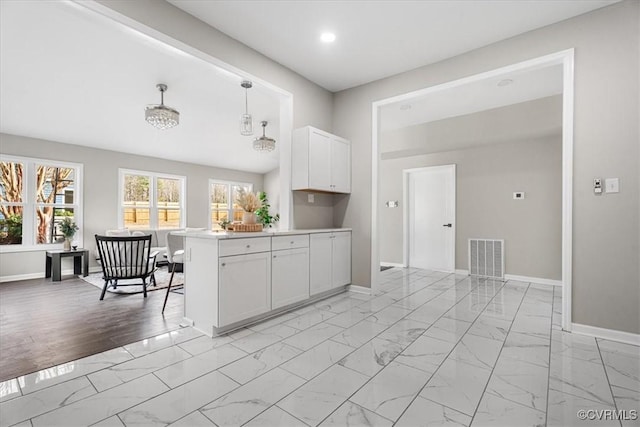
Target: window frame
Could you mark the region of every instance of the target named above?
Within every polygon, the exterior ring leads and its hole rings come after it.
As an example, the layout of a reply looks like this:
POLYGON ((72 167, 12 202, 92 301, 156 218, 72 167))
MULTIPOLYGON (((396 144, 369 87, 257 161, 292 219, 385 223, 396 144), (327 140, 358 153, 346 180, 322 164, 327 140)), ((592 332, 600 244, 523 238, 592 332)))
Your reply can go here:
POLYGON ((54 207, 72 208, 74 212, 74 221, 79 228, 73 240, 84 246, 83 229, 83 164, 49 159, 1 154, 0 161, 5 162, 23 163, 22 203, 4 203, 2 204, 23 206, 22 227, 22 244, 8 245, 0 245, 0 253, 25 252, 45 251, 63 248, 63 242, 38 244, 36 240, 37 236, 37 216, 35 212, 37 207, 47 205, 36 200, 36 173, 38 165, 47 167, 66 168, 74 168, 74 204, 49 204, 54 207))
MULTIPOLYGON (((209 230, 215 231, 212 216, 214 209, 212 209, 212 204, 211 200, 212 196, 212 185, 217 184, 225 185, 228 187, 227 194, 228 202, 229 200, 227 211, 227 218, 233 222, 233 206, 234 202, 233 198, 233 186, 239 186, 248 187, 249 191, 253 191, 253 183, 245 182, 222 180, 210 178, 208 188, 208 213, 209 230)), ((223 209, 217 209, 215 210, 223 211, 223 209)))
MULTIPOLYGON (((126 228, 124 221, 124 179, 125 175, 132 175, 145 176, 149 178, 149 226, 148 230, 160 230, 158 220, 158 210, 162 208, 158 206, 157 195, 157 179, 170 179, 180 181, 180 194, 179 209, 174 209, 180 211, 180 225, 176 228, 186 228, 186 220, 187 212, 186 208, 187 186, 187 176, 158 172, 119 168, 118 171, 118 228, 126 228)), ((164 207, 164 209, 173 209, 164 207)), ((165 229, 172 229, 172 227, 165 229)))

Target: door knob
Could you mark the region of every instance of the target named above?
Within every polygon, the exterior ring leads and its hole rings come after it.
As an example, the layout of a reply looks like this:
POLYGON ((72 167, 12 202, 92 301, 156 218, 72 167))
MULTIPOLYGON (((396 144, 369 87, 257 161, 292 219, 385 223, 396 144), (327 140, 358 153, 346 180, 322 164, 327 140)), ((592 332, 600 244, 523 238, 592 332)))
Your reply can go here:
POLYGON ((444 227, 448 227, 451 228, 452 226, 452 224, 450 223, 446 224, 443 224, 444 227))

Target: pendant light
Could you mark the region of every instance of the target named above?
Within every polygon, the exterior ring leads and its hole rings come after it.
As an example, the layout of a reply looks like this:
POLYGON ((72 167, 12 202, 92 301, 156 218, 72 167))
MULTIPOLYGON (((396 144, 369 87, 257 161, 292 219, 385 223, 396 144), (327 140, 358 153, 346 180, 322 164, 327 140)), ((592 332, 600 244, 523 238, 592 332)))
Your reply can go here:
POLYGON ((170 107, 164 105, 164 92, 166 92, 168 88, 166 84, 157 84, 156 86, 161 94, 161 103, 158 105, 150 105, 146 107, 145 116, 146 121, 158 129, 165 130, 178 125, 180 113, 176 110, 170 107))
POLYGON ((252 115, 248 111, 248 89, 252 87, 252 82, 246 80, 241 82, 241 86, 245 89, 245 113, 241 115, 240 124, 240 133, 245 136, 249 136, 253 135, 253 122, 252 115))
POLYGON ((254 150, 264 152, 270 152, 274 150, 276 142, 273 138, 267 137, 265 135, 265 129, 268 123, 267 121, 261 121, 261 125, 263 129, 263 135, 254 139, 253 146, 254 150))

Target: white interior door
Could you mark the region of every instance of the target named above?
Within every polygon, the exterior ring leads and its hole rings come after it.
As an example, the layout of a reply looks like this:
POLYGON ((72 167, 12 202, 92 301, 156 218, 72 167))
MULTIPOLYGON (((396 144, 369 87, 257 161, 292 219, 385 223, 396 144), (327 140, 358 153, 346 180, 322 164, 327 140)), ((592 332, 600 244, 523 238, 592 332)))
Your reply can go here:
POLYGON ((408 170, 406 176, 407 181, 406 204, 408 212, 408 236, 405 236, 405 242, 408 242, 408 262, 410 267, 420 268, 450 272, 455 272, 455 165, 445 165, 412 170, 408 170))

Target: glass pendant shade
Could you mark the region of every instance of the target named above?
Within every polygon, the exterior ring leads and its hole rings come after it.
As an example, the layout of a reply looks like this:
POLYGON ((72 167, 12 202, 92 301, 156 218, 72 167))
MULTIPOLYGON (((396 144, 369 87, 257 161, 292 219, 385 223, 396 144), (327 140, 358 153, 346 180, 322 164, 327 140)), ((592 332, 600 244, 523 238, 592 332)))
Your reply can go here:
POLYGON ((269 152, 274 151, 276 142, 274 139, 265 136, 265 129, 268 122, 262 120, 261 125, 263 128, 263 135, 256 138, 253 142, 253 147, 255 151, 269 152))
POLYGON ((250 136, 254 134, 253 127, 253 120, 252 116, 248 111, 248 89, 252 87, 252 82, 248 81, 242 81, 241 85, 245 90, 245 113, 241 115, 240 122, 240 133, 245 136, 250 136))
POLYGON ((245 136, 250 136, 254 134, 253 127, 253 119, 251 114, 243 114, 241 115, 240 124, 240 133, 245 136))
POLYGON ((151 105, 145 108, 145 120, 153 126, 161 130, 166 130, 178 125, 180 113, 176 110, 170 107, 164 105, 163 98, 164 93, 167 89, 167 86, 163 84, 159 84, 155 86, 161 91, 161 103, 158 105, 151 105))

